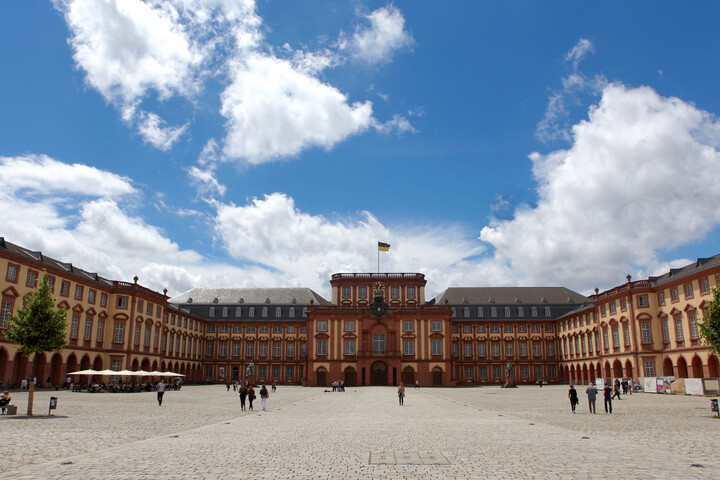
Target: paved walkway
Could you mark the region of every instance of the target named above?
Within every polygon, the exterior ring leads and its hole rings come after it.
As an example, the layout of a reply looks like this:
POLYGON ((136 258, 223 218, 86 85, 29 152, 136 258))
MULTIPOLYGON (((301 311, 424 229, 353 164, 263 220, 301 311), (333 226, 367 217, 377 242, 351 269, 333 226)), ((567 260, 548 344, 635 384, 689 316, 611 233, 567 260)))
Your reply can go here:
MULTIPOLYGON (((0 418, 0 431, 4 442, 0 478, 169 478, 352 479, 603 478, 719 478, 720 421, 710 418, 709 398, 637 394, 614 403, 614 414, 586 414, 584 392, 578 414, 571 414, 565 387, 528 387, 504 391, 495 387, 450 389, 408 389, 404 407, 398 407, 394 388, 364 387, 341 393, 326 393, 316 388, 282 387, 270 398, 269 411, 240 413, 236 394, 226 392, 223 386, 185 387, 181 392, 168 392, 163 407, 158 407, 152 394, 80 394, 60 391, 57 418, 0 418)), ((38 394, 35 408, 40 412, 50 394, 38 394)), ((18 400, 26 394, 14 394, 18 400)))

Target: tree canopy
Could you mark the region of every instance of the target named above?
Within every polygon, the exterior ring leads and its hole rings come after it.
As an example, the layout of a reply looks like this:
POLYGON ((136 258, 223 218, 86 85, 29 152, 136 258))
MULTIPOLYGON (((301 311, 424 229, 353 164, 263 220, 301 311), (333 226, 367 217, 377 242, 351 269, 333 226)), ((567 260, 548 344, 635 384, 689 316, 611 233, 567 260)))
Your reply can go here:
MULTIPOLYGON (((36 376, 37 355, 45 352, 60 351, 67 343, 66 337, 67 323, 66 309, 55 309, 55 301, 52 297, 47 273, 44 273, 41 283, 35 291, 23 297, 24 305, 17 310, 17 314, 10 317, 8 331, 4 334, 7 339, 17 344, 19 351, 26 356, 34 354, 31 372, 31 378, 36 376)), ((32 415, 34 392, 34 382, 30 381, 28 387, 29 396, 27 414, 32 415)))
MULTIPOLYGON (((716 354, 720 355, 720 286, 716 285, 713 289, 713 299, 707 309, 704 310, 702 321, 699 324, 700 332, 703 339, 709 344, 711 348, 716 354)), ((720 274, 717 278, 720 285, 720 274)))

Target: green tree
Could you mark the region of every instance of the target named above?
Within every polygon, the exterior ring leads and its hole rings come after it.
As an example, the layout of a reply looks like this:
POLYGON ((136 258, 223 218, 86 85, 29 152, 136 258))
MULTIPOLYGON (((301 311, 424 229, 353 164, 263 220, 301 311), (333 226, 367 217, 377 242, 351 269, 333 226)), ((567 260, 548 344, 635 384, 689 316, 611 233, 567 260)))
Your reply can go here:
MULTIPOLYGON (((35 377, 38 356, 45 352, 61 351, 67 343, 66 336, 67 324, 66 309, 55 309, 55 301, 51 295, 51 290, 47 275, 45 272, 39 287, 33 292, 23 297, 24 305, 17 309, 17 314, 9 318, 9 328, 5 335, 7 339, 17 344, 20 352, 27 357, 34 353, 31 372, 31 379, 35 377)), ((32 416, 34 393, 34 382, 30 381, 28 387, 28 400, 27 415, 32 416)))
POLYGON ((710 345, 713 352, 720 355, 720 275, 716 276, 717 284, 713 291, 714 296, 707 309, 704 310, 702 322, 699 322, 700 333, 703 339, 710 345))

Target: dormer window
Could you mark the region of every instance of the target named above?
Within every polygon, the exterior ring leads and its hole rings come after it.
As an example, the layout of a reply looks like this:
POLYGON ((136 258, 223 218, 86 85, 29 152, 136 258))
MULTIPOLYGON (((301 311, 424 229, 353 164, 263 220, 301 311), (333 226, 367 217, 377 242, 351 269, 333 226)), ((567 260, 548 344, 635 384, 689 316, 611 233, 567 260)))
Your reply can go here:
POLYGON ((521 301, 518 297, 515 297, 514 302, 515 303, 517 304, 522 302, 521 301))
POLYGON ((239 304, 243 304, 244 302, 244 298, 240 297, 240 299, 238 301, 239 304))
POLYGON ((212 302, 213 303, 217 304, 218 303, 218 299, 219 298, 215 297, 212 302))
POLYGON ((291 304, 297 304, 297 302, 296 298, 294 298, 291 300, 291 304))
POLYGON ((541 297, 541 303, 548 303, 548 301, 545 297, 541 297))
POLYGON ((192 297, 190 297, 188 298, 186 303, 192 303, 193 301, 192 297))
POLYGON ((268 298, 266 298, 264 302, 266 304, 270 304, 270 299, 268 298))
POLYGON ((494 298, 492 297, 491 296, 488 300, 488 303, 494 304, 495 302, 494 298))
POLYGON ((463 297, 462 302, 460 303, 464 304, 468 304, 469 303, 467 299, 468 298, 463 297))

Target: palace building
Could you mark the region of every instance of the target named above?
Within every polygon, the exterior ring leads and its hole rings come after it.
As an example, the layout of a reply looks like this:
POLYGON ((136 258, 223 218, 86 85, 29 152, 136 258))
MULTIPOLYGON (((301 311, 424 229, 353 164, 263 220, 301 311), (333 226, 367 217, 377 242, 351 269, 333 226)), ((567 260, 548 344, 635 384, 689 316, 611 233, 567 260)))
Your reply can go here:
POLYGON ((332 275, 330 301, 308 288, 195 288, 172 297, 139 285, 137 276, 133 283, 111 280, 0 239, 0 291, 3 297, 0 321, 0 384, 18 384, 30 375, 30 364, 4 336, 9 316, 18 308, 23 296, 35 289, 44 271, 49 276, 57 306, 68 310, 68 345, 63 351, 39 356, 37 381, 59 385, 68 372, 83 369, 171 370, 185 375, 188 382, 225 382, 246 377, 252 361, 254 380, 323 387, 341 379, 348 386, 413 384, 445 386, 498 384, 506 380, 506 365, 511 364, 514 383, 585 381, 598 377, 633 377, 663 375, 682 377, 718 377, 718 360, 699 339, 696 321, 710 300, 720 269, 720 255, 671 271, 665 275, 627 284, 587 297, 563 287, 452 287, 427 300, 423 273, 339 273, 332 275))

